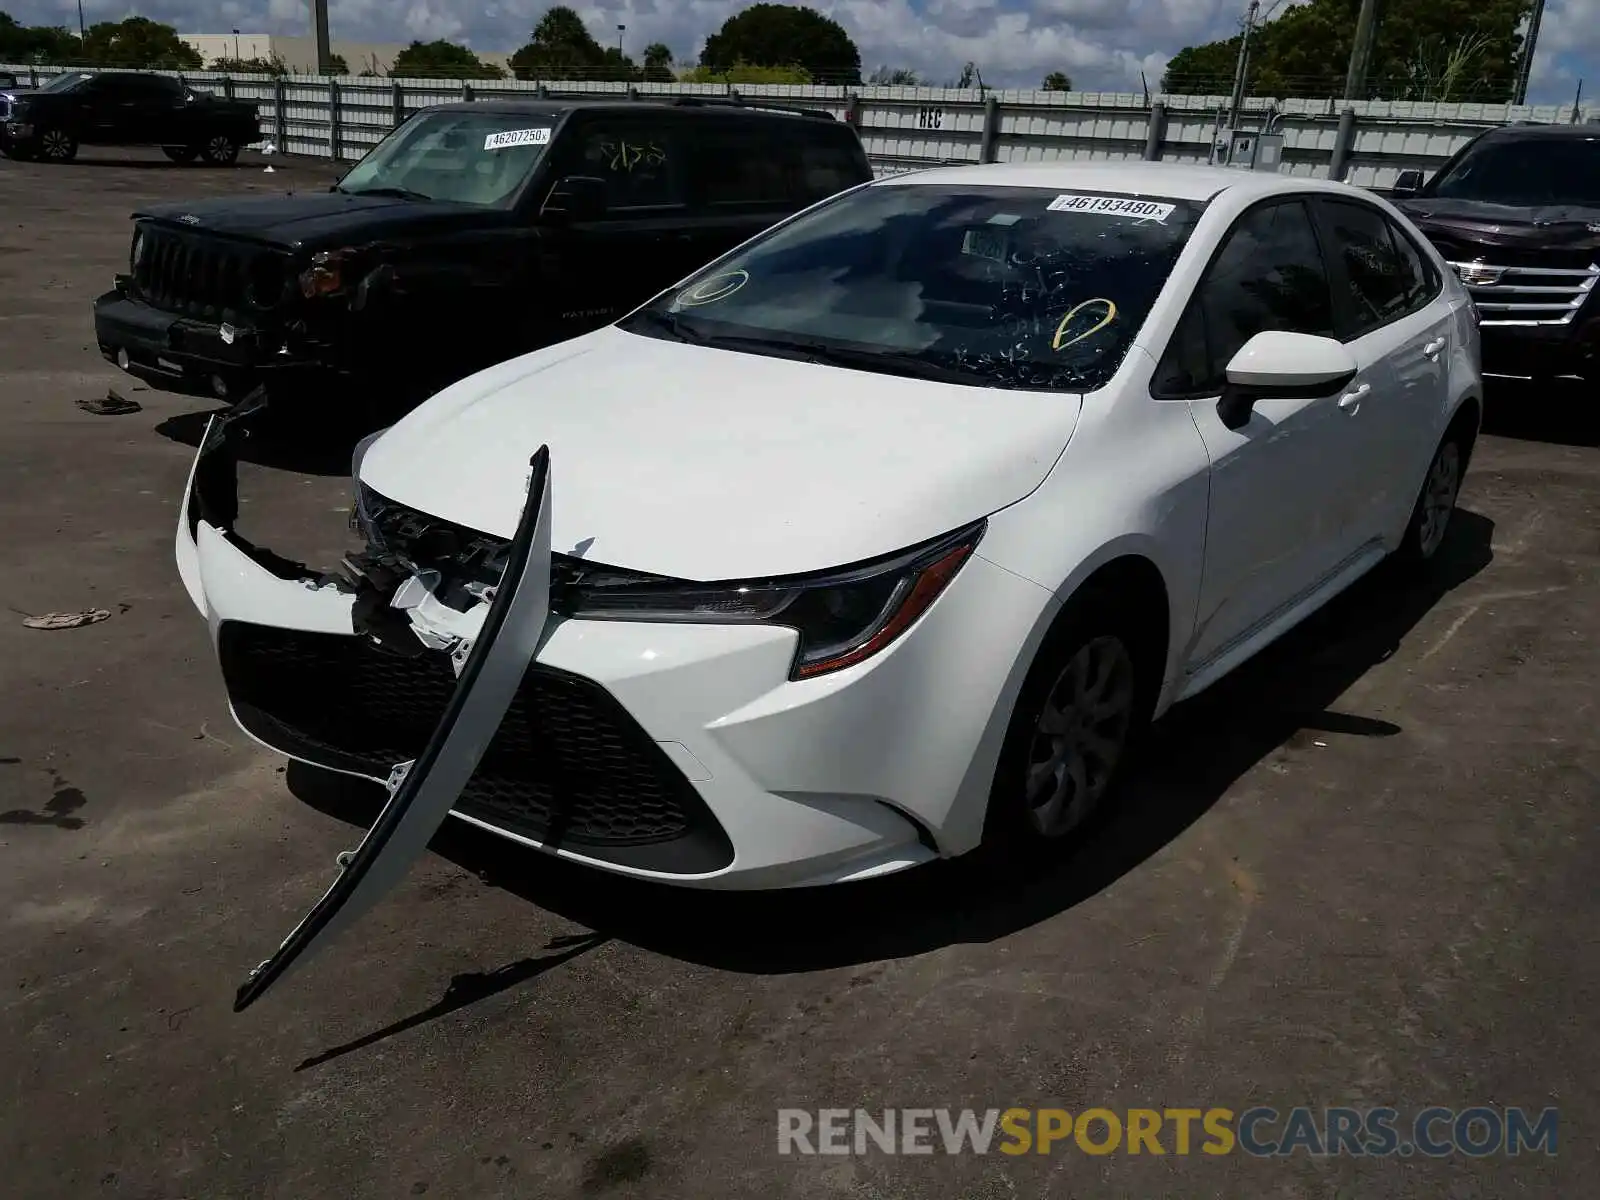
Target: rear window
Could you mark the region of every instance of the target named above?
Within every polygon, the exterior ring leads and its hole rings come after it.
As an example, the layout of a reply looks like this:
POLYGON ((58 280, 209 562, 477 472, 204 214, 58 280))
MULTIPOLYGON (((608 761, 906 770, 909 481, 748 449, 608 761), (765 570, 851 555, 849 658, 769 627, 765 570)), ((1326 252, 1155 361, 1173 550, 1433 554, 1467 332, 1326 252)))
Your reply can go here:
POLYGON ((712 206, 750 206, 803 207, 872 178, 870 167, 851 132, 798 118, 781 118, 770 121, 743 121, 695 126, 689 139, 691 176, 702 203, 712 206))

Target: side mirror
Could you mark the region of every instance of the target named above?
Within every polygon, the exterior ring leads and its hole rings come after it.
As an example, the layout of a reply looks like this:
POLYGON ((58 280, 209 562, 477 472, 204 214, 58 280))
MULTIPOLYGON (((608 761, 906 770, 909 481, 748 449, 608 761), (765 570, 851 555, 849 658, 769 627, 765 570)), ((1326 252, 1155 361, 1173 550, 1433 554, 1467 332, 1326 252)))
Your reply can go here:
POLYGON ((540 218, 559 223, 570 223, 596 220, 604 215, 607 207, 607 184, 599 177, 574 175, 563 177, 551 189, 540 210, 540 218))
POLYGON ((1332 338, 1285 331, 1263 331, 1250 338, 1229 363, 1226 372, 1227 381, 1217 405, 1219 417, 1229 429, 1238 429, 1247 424, 1258 399, 1316 399, 1349 385, 1357 373, 1358 365, 1346 345, 1332 338))
POLYGON ((1424 176, 1422 171, 1418 169, 1406 169, 1399 174, 1391 190, 1392 196, 1396 198, 1405 198, 1414 196, 1420 192, 1424 184, 1424 176))

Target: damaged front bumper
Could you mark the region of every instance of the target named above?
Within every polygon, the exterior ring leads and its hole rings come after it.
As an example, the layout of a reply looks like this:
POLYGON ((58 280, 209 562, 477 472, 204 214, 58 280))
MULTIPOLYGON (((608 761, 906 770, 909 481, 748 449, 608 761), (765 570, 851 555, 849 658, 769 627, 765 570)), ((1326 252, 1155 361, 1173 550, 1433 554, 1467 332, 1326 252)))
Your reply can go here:
POLYGON ((861 728, 856 703, 882 708, 879 695, 853 700, 834 683, 811 684, 777 704, 793 651, 793 634, 769 627, 596 623, 551 616, 550 464, 543 448, 531 459, 528 499, 498 583, 464 613, 433 602, 418 574, 385 573, 358 557, 349 575, 325 575, 254 545, 238 532, 237 464, 262 400, 259 392, 210 422, 190 472, 174 546, 180 577, 209 626, 235 719, 252 738, 295 759, 386 784, 390 800, 359 848, 341 857, 338 879, 305 920, 239 991, 238 1007, 249 1004, 301 957, 340 930, 402 877, 448 814, 541 851, 637 878, 712 887, 761 888, 833 883, 899 870, 937 856, 924 827, 877 791, 848 791, 823 747, 861 728), (811 719, 816 742, 792 743, 784 713, 811 719))

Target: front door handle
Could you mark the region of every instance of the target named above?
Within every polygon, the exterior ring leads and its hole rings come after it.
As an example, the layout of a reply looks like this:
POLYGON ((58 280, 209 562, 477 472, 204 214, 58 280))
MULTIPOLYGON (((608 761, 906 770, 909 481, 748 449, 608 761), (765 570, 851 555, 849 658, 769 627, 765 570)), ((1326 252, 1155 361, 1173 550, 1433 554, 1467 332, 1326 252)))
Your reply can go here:
POLYGON ((1338 407, 1352 414, 1359 410, 1361 402, 1371 391, 1371 384, 1363 383, 1356 389, 1341 396, 1338 402, 1338 407))
POLYGON ((1447 343, 1446 338, 1439 338, 1426 344, 1423 349, 1424 356, 1435 360, 1445 347, 1447 343))

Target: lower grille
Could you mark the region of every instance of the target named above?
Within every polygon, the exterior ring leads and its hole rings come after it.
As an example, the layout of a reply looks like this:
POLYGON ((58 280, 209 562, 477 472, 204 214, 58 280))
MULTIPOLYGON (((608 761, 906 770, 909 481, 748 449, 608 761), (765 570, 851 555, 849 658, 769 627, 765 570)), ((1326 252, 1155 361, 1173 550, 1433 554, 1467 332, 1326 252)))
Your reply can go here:
POLYGON ((1600 264, 1581 268, 1557 268, 1537 266, 1497 266, 1479 260, 1472 262, 1450 262, 1467 287, 1480 314, 1483 326, 1510 325, 1560 326, 1571 323, 1595 289, 1600 277, 1600 264))
MULTIPOLYGON (((455 810, 551 846, 570 846, 599 859, 679 873, 716 870, 732 861, 731 845, 695 789, 607 690, 579 676, 533 664, 455 810)), ((219 631, 219 652, 229 696, 242 725, 273 746, 326 767, 380 777, 420 754, 448 703, 456 682, 446 655, 430 651, 412 659, 379 649, 363 638, 287 630, 227 621, 219 631)))

